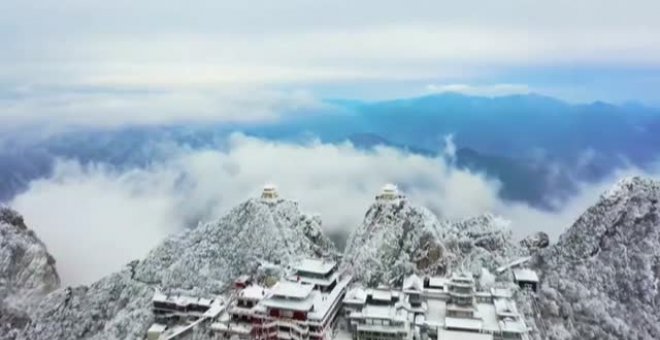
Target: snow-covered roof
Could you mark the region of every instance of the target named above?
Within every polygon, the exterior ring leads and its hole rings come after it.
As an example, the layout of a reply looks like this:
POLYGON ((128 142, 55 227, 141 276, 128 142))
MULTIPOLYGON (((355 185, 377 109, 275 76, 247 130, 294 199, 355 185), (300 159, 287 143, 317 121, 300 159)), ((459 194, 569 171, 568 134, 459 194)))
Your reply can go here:
POLYGON ((515 304, 512 300, 508 299, 499 299, 499 298, 494 300, 495 312, 496 310, 497 315, 504 316, 512 315, 514 316, 518 315, 518 312, 515 304))
POLYGON ((214 300, 210 306, 210 307, 204 314, 204 316, 212 319, 217 317, 225 308, 224 302, 219 299, 215 299, 217 300, 214 300))
POLYGON ((152 299, 152 302, 168 302, 168 298, 167 295, 164 294, 159 291, 156 291, 152 299))
POLYGON ((493 335, 489 334, 474 333, 466 332, 455 331, 445 330, 442 329, 438 331, 438 340, 493 340, 493 335))
POLYGON ((499 322, 501 332, 519 333, 523 333, 527 332, 527 328, 524 322, 520 319, 512 319, 508 318, 499 322))
POLYGON ((477 303, 476 306, 477 312, 479 317, 482 321, 482 327, 484 331, 491 332, 498 332, 500 329, 498 323, 498 318, 496 314, 494 305, 491 303, 477 303))
POLYGON ((440 326, 444 325, 444 319, 446 315, 446 301, 438 299, 429 299, 427 302, 428 307, 426 315, 426 322, 431 325, 440 326))
POLYGON ((363 304, 366 302, 367 296, 367 292, 361 287, 355 287, 347 291, 343 300, 344 303, 363 304))
POLYGON ((514 278, 516 281, 533 282, 539 282, 539 280, 538 276, 535 271, 532 270, 527 268, 514 268, 513 271, 514 278))
POLYGON ((196 305, 210 307, 213 301, 212 299, 197 297, 192 297, 177 295, 168 296, 156 290, 152 299, 152 302, 157 302, 164 303, 175 304, 179 306, 185 306, 193 304, 196 305))
POLYGON ((177 296, 172 299, 171 300, 175 302, 177 305, 181 306, 192 305, 190 304, 203 306, 210 307, 212 300, 210 299, 194 297, 182 296, 177 296))
POLYGON ((164 332, 167 327, 167 326, 162 324, 156 323, 155 323, 148 329, 148 333, 160 333, 164 332))
POLYGON ((306 258, 297 263, 294 267, 296 271, 310 273, 325 275, 331 272, 336 266, 336 262, 331 260, 323 259, 316 259, 306 258))
POLYGON ((396 306, 366 305, 360 312, 351 314, 352 317, 357 316, 366 319, 370 319, 389 320, 395 322, 400 322, 405 323, 407 320, 408 313, 403 309, 396 306))
POLYGON ((447 317, 445 319, 445 327, 451 329, 458 329, 465 330, 478 331, 482 329, 482 321, 478 319, 448 317, 447 317))
POLYGON ((239 294, 239 298, 245 299, 248 300, 260 300, 265 297, 268 291, 266 288, 259 285, 254 284, 254 285, 247 286, 247 287, 241 290, 239 294))
POLYGON ((233 322, 227 323, 215 322, 210 325, 210 329, 215 331, 226 332, 230 332, 234 334, 249 335, 252 329, 252 324, 233 322))
POLYGON ((290 310, 299 311, 307 311, 311 310, 312 306, 314 305, 312 297, 309 297, 305 299, 300 299, 292 300, 294 299, 276 298, 269 298, 265 299, 260 302, 260 306, 263 306, 273 308, 290 310))
POLYGON ((368 305, 362 310, 362 314, 365 318, 382 319, 395 319, 397 315, 396 307, 392 306, 368 305))
POLYGON ((280 282, 271 289, 271 293, 256 306, 254 310, 265 307, 301 311, 310 311, 309 319, 321 320, 325 318, 332 306, 342 302, 340 300, 345 291, 346 287, 350 281, 350 277, 345 277, 337 283, 331 292, 327 293, 313 290, 313 285, 283 281, 280 282))
POLYGON ((384 185, 382 189, 383 192, 394 192, 394 193, 398 192, 398 188, 395 184, 389 183, 388 183, 384 185))
POLYGON ((377 200, 395 201, 399 198, 402 198, 396 185, 392 184, 388 184, 384 185, 381 191, 376 197, 377 200))
POLYGON ((279 281, 271 290, 271 294, 274 296, 290 298, 295 299, 303 299, 308 297, 312 291, 314 287, 314 285, 288 281, 279 281))
POLYGON ((492 296, 498 298, 510 298, 514 295, 513 294, 511 290, 507 288, 503 288, 495 287, 490 289, 492 296))
POLYGON ((382 301, 391 301, 392 299, 393 293, 391 290, 377 289, 373 289, 371 292, 371 296, 373 300, 382 301))
POLYGON ((298 281, 317 285, 322 286, 327 286, 331 284, 335 281, 337 281, 340 275, 338 272, 335 272, 326 277, 315 277, 308 275, 303 275, 306 273, 300 273, 301 275, 296 274, 289 277, 288 279, 292 281, 298 281))
POLYGON ((414 274, 413 274, 405 278, 403 285, 403 290, 412 290, 419 291, 419 292, 423 291, 423 283, 422 279, 418 276, 414 274))
POLYGON ((319 291, 313 291, 312 296, 314 307, 312 311, 308 316, 310 319, 317 320, 323 320, 328 314, 333 305, 340 304, 342 295, 345 290, 351 279, 350 277, 346 277, 340 280, 330 293, 322 293, 319 291))
POLYGON ((457 272, 459 273, 454 273, 451 278, 451 283, 460 282, 473 283, 474 279, 471 274, 464 273, 462 272, 457 272))
POLYGON ((446 285, 449 280, 448 278, 442 277, 433 277, 429 278, 429 287, 436 288, 442 287, 446 286, 446 285))

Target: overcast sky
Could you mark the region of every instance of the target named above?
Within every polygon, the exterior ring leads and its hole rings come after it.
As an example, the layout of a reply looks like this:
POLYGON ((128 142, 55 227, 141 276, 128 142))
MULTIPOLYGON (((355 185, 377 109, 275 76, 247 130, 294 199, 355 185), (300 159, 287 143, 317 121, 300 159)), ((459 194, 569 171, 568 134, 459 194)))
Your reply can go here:
POLYGON ((660 85, 660 2, 652 0, 617 1, 613 0, 551 1, 513 0, 491 1, 328 1, 324 0, 236 1, 137 1, 49 0, 35 1, 7 0, 0 2, 0 120, 6 121, 33 121, 132 122, 143 123, 163 120, 210 119, 238 121, 270 119, 288 105, 298 107, 326 97, 381 98, 422 94, 435 90, 453 89, 469 93, 491 95, 535 91, 574 101, 604 100, 618 102, 631 99, 660 105, 655 89, 660 85))

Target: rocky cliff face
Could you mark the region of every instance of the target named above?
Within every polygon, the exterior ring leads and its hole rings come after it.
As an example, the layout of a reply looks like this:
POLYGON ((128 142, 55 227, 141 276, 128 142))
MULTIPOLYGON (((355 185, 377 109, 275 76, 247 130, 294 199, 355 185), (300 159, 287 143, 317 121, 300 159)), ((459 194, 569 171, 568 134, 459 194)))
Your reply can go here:
POLYGON ((11 339, 15 337, 17 332, 29 322, 28 312, 37 301, 45 295, 58 287, 60 282, 55 266, 55 260, 48 252, 45 246, 32 231, 25 224, 22 217, 16 212, 6 207, 0 207, 0 338, 6 338, 11 339))
POLYGON ((368 209, 363 222, 353 233, 349 238, 344 257, 343 266, 350 270, 355 280, 371 286, 400 282, 404 276, 413 272, 422 273, 443 273, 446 269, 448 253, 441 241, 441 230, 446 227, 426 208, 416 206, 405 200, 398 200, 390 202, 376 202, 368 209))
POLYGON ((149 305, 155 288, 210 296, 223 292, 226 284, 240 274, 257 273, 266 269, 272 276, 296 259, 303 256, 331 256, 335 254, 332 244, 322 233, 319 220, 301 212, 296 202, 281 200, 268 203, 255 198, 236 207, 221 219, 171 237, 149 253, 144 260, 131 262, 125 270, 111 275, 89 286, 61 289, 48 295, 34 312, 32 323, 22 337, 26 339, 135 339, 143 337, 153 318, 149 305))
POLYGON ((539 253, 534 260, 535 264, 542 273, 542 281, 539 302, 541 313, 539 323, 545 330, 546 338, 554 339, 660 339, 660 204, 660 182, 639 178, 629 178, 621 181, 613 188, 602 196, 597 204, 587 210, 559 240, 555 245, 539 253))

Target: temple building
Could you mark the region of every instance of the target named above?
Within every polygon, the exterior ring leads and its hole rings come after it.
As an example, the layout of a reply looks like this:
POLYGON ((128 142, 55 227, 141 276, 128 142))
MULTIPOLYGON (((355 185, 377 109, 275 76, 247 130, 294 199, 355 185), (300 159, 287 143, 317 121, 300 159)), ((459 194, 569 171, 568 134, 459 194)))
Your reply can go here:
POLYGON ((496 272, 499 276, 510 271, 513 277, 513 281, 522 289, 528 289, 533 292, 537 292, 538 287, 539 283, 539 278, 536 272, 525 265, 531 260, 531 257, 524 257, 513 261, 497 269, 496 272))
POLYGON ((392 184, 387 184, 383 186, 381 192, 376 197, 376 201, 382 203, 397 203, 401 200, 405 198, 399 191, 396 185, 392 184))
POLYGON ((156 291, 152 299, 152 310, 154 314, 155 323, 148 329, 146 339, 151 340, 159 340, 164 339, 173 340, 183 338, 190 335, 195 328, 205 326, 220 315, 222 311, 226 309, 227 303, 223 297, 217 297, 212 299, 197 297, 193 297, 175 294, 166 294, 156 291))
POLYGON ((472 339, 477 340, 529 339, 529 331, 521 314, 516 307, 511 289, 502 287, 485 290, 478 290, 477 285, 471 274, 456 273, 449 277, 429 277, 423 278, 413 275, 405 279, 401 290, 351 288, 344 299, 344 315, 349 320, 348 327, 353 339, 406 339, 425 340, 429 339, 458 340, 472 339))
POLYGON ((292 274, 269 289, 254 285, 238 289, 235 300, 227 312, 216 322, 211 325, 211 329, 221 338, 236 337, 240 339, 330 339, 337 319, 350 277, 344 277, 338 272, 336 261, 313 259, 304 259, 296 265, 292 274))
POLYGON ((279 195, 276 186, 272 184, 266 184, 263 189, 261 196, 262 201, 267 202, 275 202, 279 199, 279 195))
MULTIPOLYGON (((188 338, 197 327, 212 333, 216 339, 259 340, 292 339, 301 340, 330 340, 340 331, 340 339, 369 340, 483 340, 530 339, 530 332, 524 315, 519 312, 513 297, 518 287, 510 281, 490 284, 484 288, 471 273, 457 272, 445 277, 409 275, 400 287, 365 288, 357 284, 349 289, 351 277, 343 274, 335 261, 324 259, 303 259, 286 268, 288 274, 276 284, 263 278, 256 280, 249 276, 239 276, 224 297, 210 298, 194 297, 156 292, 151 300, 155 321, 145 334, 148 340, 172 340, 188 338), (268 287, 258 283, 269 282, 268 287)), ((516 284, 526 289, 535 289, 538 278, 534 272, 521 266, 526 260, 517 260, 497 270, 501 275, 511 270, 516 284)))
POLYGON ((409 317, 409 312, 404 307, 403 303, 400 299, 401 294, 399 291, 387 289, 369 289, 362 293, 355 289, 344 299, 344 303, 348 306, 349 310, 347 317, 349 329, 353 335, 353 339, 366 340, 384 340, 388 339, 395 340, 402 340, 413 339, 409 317), (361 297, 356 299, 356 294, 361 297))
POLYGON ((180 295, 167 295, 157 291, 152 299, 153 312, 155 316, 156 320, 165 321, 171 319, 183 319, 198 318, 200 317, 211 308, 214 300, 205 298, 195 297, 191 297, 180 295))
POLYGON ((528 268, 513 268, 512 271, 515 283, 519 285, 523 289, 529 289, 532 291, 536 292, 539 282, 539 278, 535 271, 528 268))
POLYGON ((294 267, 295 273, 289 277, 290 280, 314 285, 314 288, 322 292, 327 293, 332 291, 339 281, 340 275, 337 269, 337 263, 334 261, 322 259, 304 259, 296 264, 294 267))

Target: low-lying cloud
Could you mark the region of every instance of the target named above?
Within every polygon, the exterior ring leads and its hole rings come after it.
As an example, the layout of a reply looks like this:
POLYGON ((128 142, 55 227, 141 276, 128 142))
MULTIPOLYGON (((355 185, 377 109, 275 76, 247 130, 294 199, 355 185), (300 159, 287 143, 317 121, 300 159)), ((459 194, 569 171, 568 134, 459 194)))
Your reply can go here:
POLYGON ((300 90, 281 91, 235 86, 233 88, 219 87, 208 89, 185 89, 124 87, 119 88, 92 86, 82 87, 29 87, 18 89, 4 89, 0 86, 0 130, 12 129, 16 130, 26 126, 65 127, 110 127, 140 125, 164 125, 176 123, 214 122, 235 123, 267 122, 277 120, 283 115, 302 111, 309 112, 317 112, 327 106, 308 92, 300 90))
POLYGON ((383 147, 368 151, 360 150, 349 144, 334 145, 311 141, 303 145, 268 141, 237 134, 231 136, 226 151, 175 149, 167 160, 144 169, 121 171, 102 165, 81 166, 77 161, 59 161, 52 178, 32 182, 28 191, 16 197, 11 204, 21 212, 58 261, 58 268, 65 284, 88 283, 119 268, 132 259, 140 258, 169 234, 194 225, 198 222, 218 218, 244 199, 258 196, 263 184, 272 182, 278 185, 282 196, 299 201, 304 212, 321 214, 326 230, 349 231, 358 224, 375 195, 384 183, 391 182, 398 184, 412 201, 430 208, 443 218, 457 219, 488 212, 500 214, 512 221, 512 228, 518 237, 541 229, 555 237, 592 203, 610 182, 582 186, 579 194, 567 202, 562 202, 557 212, 542 211, 523 204, 502 201, 498 195, 500 183, 479 174, 454 168, 446 157, 432 158, 383 147))

